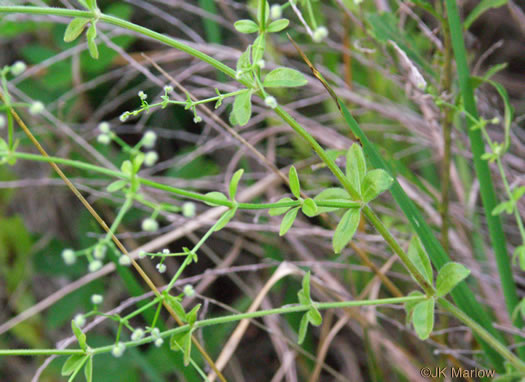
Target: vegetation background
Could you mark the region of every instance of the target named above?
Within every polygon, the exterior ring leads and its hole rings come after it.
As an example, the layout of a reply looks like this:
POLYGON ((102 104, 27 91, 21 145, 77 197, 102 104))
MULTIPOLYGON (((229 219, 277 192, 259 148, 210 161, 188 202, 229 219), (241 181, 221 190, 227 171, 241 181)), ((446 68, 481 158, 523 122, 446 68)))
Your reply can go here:
MULTIPOLYGON (((121 113, 139 108, 138 91, 143 90, 152 99, 163 95, 163 85, 179 83, 199 99, 237 90, 238 85, 210 66, 176 50, 111 25, 99 23, 99 60, 90 58, 84 38, 73 44, 63 41, 68 18, 17 14, 0 16, 0 67, 23 59, 28 70, 8 82, 11 96, 21 103, 43 102, 46 110, 38 116, 19 110, 29 127, 50 154, 115 168, 127 157, 115 146, 97 142, 99 122, 107 121, 118 136, 133 146, 147 129, 157 132, 159 162, 140 174, 161 183, 202 192, 227 191, 229 179, 238 167, 246 170, 239 191, 251 200, 273 202, 290 193, 269 167, 229 132, 229 101, 213 112, 219 119, 203 114, 201 124, 184 107, 168 107, 120 123, 121 113)), ((455 74, 448 91, 443 91, 443 71, 448 62, 455 72, 455 61, 444 54, 443 30, 432 14, 408 1, 366 0, 357 5, 351 0, 299 1, 297 13, 289 6, 282 14, 291 21, 287 30, 328 82, 397 173, 402 186, 419 207, 438 238, 442 239, 443 129, 446 113, 410 82, 408 69, 388 40, 408 49, 427 81, 451 103, 458 91, 455 74), (314 42, 314 28, 304 3, 312 3, 315 24, 326 27, 329 35, 314 42)), ((93 244, 103 231, 46 163, 18 160, 14 166, 0 166, 0 348, 50 348, 71 335, 70 321, 76 314, 90 310, 92 294, 104 295, 101 310, 111 310, 148 290, 130 271, 125 278, 113 271, 87 280, 85 261, 67 267, 59 254, 66 248, 82 249, 93 244)), ((202 248, 198 263, 187 268, 177 289, 192 283, 200 303, 205 317, 221 316, 227 311, 245 311, 262 291, 260 310, 295 303, 302 278, 296 273, 278 280, 268 292, 264 288, 282 262, 311 269, 318 287, 311 290, 317 300, 393 297, 410 293, 415 284, 378 234, 363 221, 351 246, 335 256, 330 239, 339 218, 299 217, 285 237, 278 236, 281 218, 258 211, 240 211, 225 229, 213 234, 202 248)), ((421 381, 420 367, 452 365, 490 369, 469 329, 439 310, 433 335, 427 342, 418 340, 399 306, 381 308, 325 311, 322 327, 312 329, 300 347, 296 340, 300 314, 264 317, 248 327, 224 371, 229 381, 421 381)), ((459 113, 452 119, 450 189, 447 193, 448 255, 473 271, 470 285, 504 336, 520 333, 510 323, 481 205, 466 129, 459 113)), ((239 19, 254 19, 258 1, 208 0, 176 1, 164 0, 98 1, 102 11, 185 41, 232 68, 254 36, 237 32, 232 24, 239 19)), ((511 187, 525 186, 525 3, 511 0, 482 14, 464 34, 472 74, 481 75, 500 63, 508 64, 491 78, 505 87, 514 110, 510 148, 502 160, 511 187)), ((276 89, 274 96, 326 149, 347 150, 354 139, 329 94, 314 76, 284 32, 270 35, 265 59, 267 67, 288 66, 303 72, 309 83, 300 89, 276 89)), ((296 164, 304 192, 313 197, 335 181, 307 144, 271 112, 262 100, 254 100, 251 122, 233 130, 253 146, 273 165, 287 173, 287 165, 296 164)), ((176 251, 194 245, 217 219, 205 204, 195 203, 196 217, 166 211, 159 219, 160 231, 143 232, 140 222, 152 212, 138 205, 126 216, 118 235, 129 250, 149 244, 151 249, 176 251)), ((203 379, 166 345, 131 348, 124 357, 99 356, 94 363, 95 381, 199 381, 203 379)), ((63 169, 106 221, 112 222, 123 197, 106 192, 107 180, 99 175, 73 168, 63 169)), ((412 233, 408 221, 387 192, 373 203, 378 213, 406 249, 412 233)), ((30 381, 46 357, 0 357, 0 381, 30 381)), ((198 338, 215 360, 237 325, 231 323, 200 330, 198 338)), ((503 118, 504 105, 494 88, 483 84, 475 91, 479 110, 486 119, 503 118)), ((89 333, 90 346, 112 344, 117 326, 106 320, 89 333)), ((510 253, 521 244, 518 228, 512 215, 503 215, 505 236, 510 253)), ((53 360, 41 373, 40 381, 60 381, 64 357, 53 360)), ((157 285, 165 285, 170 278, 155 269, 156 261, 145 259, 140 263, 157 285)), ((23 2, 40 6, 79 7, 73 0, 23 2)), ((497 196, 503 201, 505 190, 497 168, 491 163, 497 196)), ((162 191, 148 189, 148 195, 159 201, 183 205, 162 191)), ((525 280, 518 264, 512 271, 521 300, 525 280)), ((488 126, 490 137, 503 141, 502 123, 488 126)), ((37 152, 19 128, 20 151, 37 152)), ((464 19, 479 1, 458 1, 464 19)), ((175 273, 179 260, 167 259, 168 275, 175 273)), ((525 199, 520 199, 516 208, 525 219, 525 199)), ((161 315, 167 326, 173 325, 165 311, 161 315)), ((22 4, 14 1, 0 1, 1 5, 22 4)))

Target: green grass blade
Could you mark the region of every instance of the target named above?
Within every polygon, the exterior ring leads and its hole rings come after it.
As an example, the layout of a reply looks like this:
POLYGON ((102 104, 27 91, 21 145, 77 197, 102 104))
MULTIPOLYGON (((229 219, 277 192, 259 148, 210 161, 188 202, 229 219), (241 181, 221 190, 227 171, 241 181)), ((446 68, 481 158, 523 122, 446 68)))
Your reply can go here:
MULTIPOLYGON (((491 242, 495 256, 501 284, 508 313, 510 318, 519 301, 513 277, 510 260, 507 250, 505 237, 500 217, 492 215, 492 211, 497 204, 497 200, 488 163, 480 158, 486 150, 480 129, 472 130, 473 121, 467 118, 468 133, 476 174, 480 184, 480 191, 491 242)), ((461 94, 466 112, 475 118, 479 118, 473 92, 462 31, 462 26, 456 2, 452 0, 446 0, 446 7, 457 69, 461 94)), ((520 315, 516 315, 514 325, 520 329, 523 325, 520 315)), ((520 358, 525 359, 525 347, 519 347, 520 358)))
MULTIPOLYGON (((402 210, 419 237, 422 243, 430 257, 433 264, 438 270, 445 264, 451 260, 439 242, 413 202, 407 195, 398 182, 390 166, 384 161, 375 147, 368 139, 348 110, 343 103, 339 101, 343 115, 349 127, 356 137, 358 137, 368 158, 374 167, 386 169, 395 180, 390 190, 395 200, 402 210)), ((451 294, 456 304, 473 319, 481 325, 495 337, 503 343, 505 343, 503 338, 493 327, 485 311, 477 301, 474 295, 465 282, 461 282, 453 291, 451 294)), ((495 368, 499 371, 503 370, 503 359, 489 345, 479 338, 477 338, 495 368)))

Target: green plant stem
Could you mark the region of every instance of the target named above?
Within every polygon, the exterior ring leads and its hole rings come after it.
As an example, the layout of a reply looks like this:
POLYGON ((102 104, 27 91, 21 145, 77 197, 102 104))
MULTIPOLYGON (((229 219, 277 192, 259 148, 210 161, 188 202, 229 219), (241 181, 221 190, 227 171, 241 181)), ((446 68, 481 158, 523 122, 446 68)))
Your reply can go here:
MULTIPOLYGON (((250 319, 273 315, 280 315, 307 311, 312 307, 305 305, 294 305, 278 308, 223 316, 199 321, 195 322, 193 328, 196 329, 214 325, 218 325, 238 321, 245 319, 250 319)), ((354 301, 332 302, 315 303, 316 308, 320 310, 333 309, 363 306, 394 304, 398 304, 421 301, 427 298, 426 296, 407 296, 405 297, 389 298, 372 300, 354 301)), ((23 356, 46 355, 62 355, 85 354, 84 350, 76 349, 65 349, 61 350, 43 349, 38 350, 28 349, 0 350, 0 356, 17 355, 23 356)), ((187 331, 191 328, 187 325, 185 325, 159 333, 161 337, 167 337, 173 334, 187 331)), ((136 346, 152 342, 152 337, 147 337, 137 341, 131 341, 125 342, 125 346, 136 346)), ((91 349, 91 354, 98 354, 110 352, 113 348, 113 345, 109 345, 91 349)))
MULTIPOLYGON (((492 211, 497 204, 497 200, 488 163, 480 157, 484 154, 484 145, 480 129, 472 129, 473 121, 467 118, 468 133, 476 174, 480 184, 481 197, 492 245, 496 259, 501 284, 508 313, 510 318, 519 301, 513 277, 510 260, 507 251, 505 237, 500 217, 492 215, 492 211)), ((462 26, 456 2, 452 0, 446 0, 447 17, 450 30, 461 92, 466 112, 478 120, 478 114, 473 92, 462 31, 462 26)), ((519 315, 514 322, 515 326, 519 328, 523 328, 523 321, 519 315)), ((521 346, 518 350, 521 358, 525 360, 525 347, 521 346)))
MULTIPOLYGON (((121 172, 112 170, 80 161, 56 157, 45 157, 37 154, 23 153, 19 152, 11 153, 4 153, 0 152, 0 156, 7 155, 17 159, 56 163, 102 174, 115 178, 128 180, 128 176, 121 172)), ((220 205, 231 208, 236 204, 228 200, 218 199, 194 192, 181 189, 166 185, 147 179, 137 177, 137 180, 143 185, 169 192, 176 195, 203 202, 213 204, 220 205)), ((268 203, 239 203, 236 205, 238 209, 247 210, 256 210, 287 207, 296 207, 301 205, 301 201, 295 201, 268 203)), ((347 208, 359 208, 363 203, 349 200, 347 201, 319 201, 315 203, 320 207, 347 208)))

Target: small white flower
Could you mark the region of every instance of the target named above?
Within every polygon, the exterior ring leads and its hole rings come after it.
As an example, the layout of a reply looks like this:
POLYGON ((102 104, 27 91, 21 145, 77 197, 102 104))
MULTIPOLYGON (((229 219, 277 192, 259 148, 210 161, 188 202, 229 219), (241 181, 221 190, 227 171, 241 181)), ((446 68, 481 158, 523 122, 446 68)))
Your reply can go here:
POLYGON ((152 232, 157 231, 159 227, 158 223, 155 219, 151 218, 147 218, 142 221, 142 230, 145 231, 152 232))
POLYGON ((274 109, 278 106, 277 101, 274 96, 267 96, 264 101, 267 106, 273 109, 274 109))
POLYGON ((264 69, 266 64, 264 59, 260 59, 257 63, 257 65, 260 69, 264 69))
POLYGON ((125 122, 129 117, 129 113, 127 112, 125 112, 120 115, 119 119, 121 122, 125 122))
POLYGON ((191 202, 185 202, 182 206, 182 213, 184 217, 191 217, 195 216, 196 210, 196 208, 195 203, 191 202))
POLYGON ((145 333, 143 329, 142 329, 139 328, 134 330, 131 336, 131 338, 133 341, 137 341, 143 338, 145 333))
POLYGON ((103 245, 97 245, 94 250, 93 253, 94 258, 100 260, 104 259, 106 254, 107 248, 103 245))
POLYGON ((90 262, 88 268, 90 272, 95 272, 99 270, 102 266, 102 262, 99 260, 94 260, 90 262))
POLYGON ((100 132, 106 134, 110 132, 110 124, 108 122, 102 121, 98 126, 98 130, 99 128, 100 132))
POLYGON ((326 27, 322 26, 319 26, 313 33, 313 40, 318 43, 324 40, 328 35, 328 31, 326 27))
POLYGON ((144 135, 143 140, 142 138, 143 144, 146 148, 152 148, 155 144, 157 137, 156 133, 152 131, 147 131, 144 135))
POLYGON ((188 284, 184 286, 183 291, 185 296, 188 297, 193 297, 195 295, 195 291, 192 285, 188 284))
POLYGON ((74 321, 76 325, 76 326, 80 328, 84 326, 86 322, 86 320, 82 314, 78 314, 74 317, 74 321))
POLYGON ((203 119, 199 116, 195 116, 193 120, 196 124, 201 122, 202 120, 203 119))
POLYGON ((158 328, 154 328, 151 330, 151 334, 152 338, 156 339, 161 338, 160 335, 160 330, 158 328))
POLYGON ((165 264, 158 263, 156 267, 159 273, 164 273, 166 272, 166 268, 167 268, 165 264))
POLYGON ((169 255, 171 253, 169 249, 165 248, 166 249, 163 249, 162 253, 165 255, 169 255))
POLYGON ((2 115, 0 115, 0 129, 4 128, 6 125, 6 118, 2 115))
POLYGON ((69 249, 64 249, 66 250, 63 250, 61 255, 65 264, 67 265, 71 265, 75 263, 76 261, 76 256, 73 250, 69 249))
POLYGON ((91 297, 91 301, 94 305, 98 305, 102 303, 103 301, 103 296, 99 294, 93 294, 91 297))
POLYGON ((129 266, 131 263, 130 257, 126 255, 121 255, 119 258, 119 264, 123 266, 129 266))
POLYGON ((158 156, 157 152, 153 151, 149 151, 151 152, 147 152, 144 157, 144 162, 145 166, 150 167, 154 165, 158 160, 158 156))
POLYGON ((39 101, 36 101, 32 103, 29 108, 29 111, 32 115, 36 115, 41 113, 44 111, 45 107, 43 103, 39 101))
POLYGON ((15 76, 17 76, 23 73, 27 68, 26 64, 22 61, 16 61, 11 67, 11 73, 15 76))
POLYGON ((492 124, 498 124, 500 123, 500 119, 498 117, 494 117, 490 122, 492 124))
POLYGON ((156 347, 161 347, 164 342, 165 341, 161 338, 159 338, 155 340, 154 343, 156 347))
POLYGON ((144 259, 146 256, 146 252, 142 250, 140 252, 139 250, 138 257, 140 259, 144 259))
POLYGON ((145 92, 141 90, 141 91, 138 92, 138 95, 141 100, 145 100, 147 99, 147 95, 148 94, 144 93, 145 92))
POLYGON ((270 16, 273 20, 281 18, 282 14, 282 10, 280 5, 276 4, 275 4, 271 6, 270 11, 270 16))
POLYGON ((167 86, 164 86, 164 91, 167 93, 169 93, 173 91, 173 87, 169 85, 165 85, 167 86))
POLYGON ((97 142, 101 143, 99 144, 108 145, 111 141, 111 139, 109 135, 105 134, 99 134, 97 137, 97 142))
POLYGON ((121 342, 118 342, 118 343, 114 345, 112 351, 112 355, 117 358, 121 357, 123 354, 126 348, 125 344, 121 342))
POLYGON ((240 70, 236 72, 235 76, 237 80, 241 79, 241 78, 243 74, 244 73, 240 70))

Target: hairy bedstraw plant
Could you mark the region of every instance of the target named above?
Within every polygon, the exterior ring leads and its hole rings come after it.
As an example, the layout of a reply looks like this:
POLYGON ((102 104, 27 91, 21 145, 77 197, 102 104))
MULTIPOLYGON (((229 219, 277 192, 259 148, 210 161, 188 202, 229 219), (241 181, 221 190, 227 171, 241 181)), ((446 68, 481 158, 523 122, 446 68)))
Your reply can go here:
MULTIPOLYGON (((116 133, 108 122, 99 123, 96 140, 103 145, 114 144, 125 157, 117 171, 81 161, 17 151, 18 144, 14 137, 14 114, 26 106, 32 114, 42 110, 43 104, 24 105, 12 102, 7 86, 8 76, 20 74, 26 67, 19 62, 1 69, 3 110, 6 114, 7 134, 7 141, 0 139, 0 157, 2 162, 11 165, 17 160, 39 161, 76 168, 108 177, 112 180, 105 189, 108 193, 124 198, 116 216, 104 235, 85 248, 63 250, 62 255, 64 264, 71 265, 85 257, 90 272, 97 272, 108 259, 120 269, 133 264, 143 278, 148 277, 125 252, 115 235, 132 209, 138 205, 147 211, 141 222, 142 231, 155 232, 162 226, 162 213, 181 213, 189 218, 195 214, 195 202, 224 207, 222 214, 191 249, 184 246, 178 253, 166 249, 156 253, 140 252, 139 258, 149 257, 156 262, 156 271, 170 275, 170 281, 160 292, 156 288, 152 299, 126 314, 106 314, 100 309, 103 295, 92 295, 93 310, 75 315, 70 323, 79 347, 70 349, 0 349, 0 356, 68 355, 61 372, 71 381, 83 370, 86 380, 92 382, 94 356, 106 353, 118 358, 127 356, 129 349, 151 343, 158 347, 167 342, 172 350, 182 352, 185 367, 190 365, 205 379, 205 374, 191 349, 197 344, 194 335, 201 328, 276 314, 303 313, 298 332, 298 343, 303 343, 309 325, 318 326, 322 324, 322 311, 328 309, 390 304, 404 304, 407 316, 419 338, 425 341, 433 331, 436 305, 448 312, 472 330, 481 343, 493 366, 501 372, 503 359, 517 372, 525 375, 525 364, 512 352, 494 330, 489 319, 480 315, 481 310, 464 281, 471 273, 465 266, 451 261, 412 202, 406 195, 390 169, 340 100, 335 100, 350 128, 359 140, 345 151, 346 163, 344 172, 310 134, 283 109, 274 90, 300 87, 307 84, 307 78, 300 72, 287 66, 266 70, 265 54, 270 33, 280 33, 289 26, 289 20, 282 17, 285 8, 299 5, 306 10, 314 41, 322 41, 329 32, 315 20, 314 1, 306 0, 278 5, 259 0, 256 20, 245 19, 235 22, 234 28, 241 33, 254 36, 253 41, 240 56, 234 69, 197 50, 169 37, 103 13, 94 0, 80 2, 85 10, 23 6, 0 6, 0 13, 20 13, 63 16, 73 18, 65 30, 64 40, 71 43, 85 34, 92 59, 98 59, 97 36, 97 23, 109 23, 147 36, 198 58, 238 81, 240 88, 227 94, 215 89, 216 96, 196 101, 187 92, 185 101, 172 100, 173 86, 166 85, 159 100, 153 100, 143 91, 138 92, 140 106, 119 116, 121 123, 136 116, 172 106, 180 106, 192 113, 195 124, 203 120, 197 112, 197 105, 213 103, 216 108, 231 100, 230 124, 245 126, 252 118, 252 102, 256 96, 308 143, 339 182, 339 187, 326 188, 313 197, 303 197, 300 174, 294 166, 289 168, 288 181, 292 197, 284 197, 274 203, 243 203, 236 200, 244 169, 238 169, 228 183, 228 195, 215 191, 203 194, 167 185, 142 177, 140 173, 144 166, 152 167, 159 158, 154 149, 157 139, 154 132, 147 130, 137 144, 131 146, 116 133), (334 302, 317 302, 312 299, 309 270, 303 277, 297 303, 272 309, 207 318, 199 317, 200 303, 187 310, 182 301, 194 295, 193 287, 187 284, 182 293, 174 294, 174 285, 188 267, 198 261, 201 248, 212 235, 226 226, 240 210, 267 210, 270 217, 283 215, 278 233, 285 236, 301 213, 310 218, 332 213, 339 218, 331 240, 334 253, 339 253, 351 242, 363 217, 373 226, 399 258, 414 280, 417 290, 404 297, 334 302), (404 250, 373 209, 374 200, 389 189, 414 229, 408 250, 404 250), (90 319, 99 315, 115 322, 116 329, 114 343, 92 348, 88 336, 82 329, 90 319), (180 326, 169 329, 159 323, 163 305, 179 320, 180 326), (148 196, 145 187, 165 191, 173 197, 173 202, 158 202, 148 196), (147 312, 153 313, 147 327, 133 327, 132 319, 147 312), (176 256, 184 259, 177 269, 169 269, 164 260, 176 256), (457 306, 446 298, 452 291, 457 306), (432 261, 437 272, 435 278, 432 261)), ((481 131, 491 149, 481 159, 496 162, 503 178, 508 199, 495 207, 490 213, 497 215, 503 212, 514 214, 520 228, 520 234, 525 237, 516 204, 525 192, 525 187, 510 189, 500 159, 508 148, 508 130, 504 144, 493 142, 486 131, 487 122, 473 114, 467 109, 449 105, 472 121, 471 129, 481 131)), ((522 244, 515 252, 523 267, 525 261, 525 248, 522 244)), ((324 81, 315 68, 310 66, 320 81, 324 81)))

